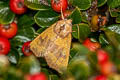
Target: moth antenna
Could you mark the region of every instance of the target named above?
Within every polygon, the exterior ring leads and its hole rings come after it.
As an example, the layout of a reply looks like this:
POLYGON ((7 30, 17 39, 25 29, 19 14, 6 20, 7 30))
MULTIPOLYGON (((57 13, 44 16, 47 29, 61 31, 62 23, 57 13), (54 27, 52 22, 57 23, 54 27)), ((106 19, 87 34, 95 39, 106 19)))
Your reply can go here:
POLYGON ((63 16, 62 5, 61 7, 61 11, 62 19, 65 20, 64 16, 63 16))

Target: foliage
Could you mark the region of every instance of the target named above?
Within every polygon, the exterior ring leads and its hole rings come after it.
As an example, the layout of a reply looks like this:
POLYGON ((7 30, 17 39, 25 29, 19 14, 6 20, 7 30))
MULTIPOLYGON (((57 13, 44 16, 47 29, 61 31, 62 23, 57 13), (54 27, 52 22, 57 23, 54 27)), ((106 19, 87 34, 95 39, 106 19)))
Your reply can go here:
POLYGON ((101 47, 107 51, 109 53, 111 61, 114 63, 117 68, 117 73, 111 76, 113 79, 111 80, 119 80, 115 78, 115 76, 119 77, 120 67, 119 56, 120 58, 120 5, 120 0, 96 0, 99 2, 97 3, 98 13, 96 13, 107 17, 107 22, 108 23, 103 26, 99 26, 99 30, 95 32, 91 30, 91 24, 89 19, 88 19, 90 16, 88 11, 90 10, 92 5, 95 0, 68 0, 69 2, 68 10, 70 10, 73 12, 69 15, 68 19, 72 19, 73 28, 72 37, 72 44, 70 52, 70 58, 68 68, 66 72, 62 74, 61 74, 50 68, 48 66, 43 58, 37 58, 33 55, 28 57, 24 56, 22 52, 21 53, 21 48, 24 42, 31 41, 39 34, 43 32, 48 27, 60 19, 61 14, 56 12, 52 10, 50 2, 50 0, 42 0, 47 2, 47 5, 43 3, 38 0, 24 0, 24 4, 28 9, 26 13, 21 15, 17 15, 10 10, 9 5, 9 0, 1 0, 0 3, 0 24, 9 24, 14 21, 16 21, 18 25, 18 31, 17 35, 13 38, 9 40, 11 43, 11 50, 7 56, 10 63, 8 67, 4 69, 4 66, 1 66, 2 64, 0 63, 0 80, 23 80, 23 76, 26 74, 31 74, 39 72, 43 72, 47 75, 49 80, 57 80, 61 79, 68 80, 70 77, 74 80, 88 80, 88 78, 91 78, 97 75, 102 73, 99 70, 97 60, 97 56, 95 52, 90 51, 85 47, 82 44, 86 38, 93 38, 97 40, 101 45, 101 47))

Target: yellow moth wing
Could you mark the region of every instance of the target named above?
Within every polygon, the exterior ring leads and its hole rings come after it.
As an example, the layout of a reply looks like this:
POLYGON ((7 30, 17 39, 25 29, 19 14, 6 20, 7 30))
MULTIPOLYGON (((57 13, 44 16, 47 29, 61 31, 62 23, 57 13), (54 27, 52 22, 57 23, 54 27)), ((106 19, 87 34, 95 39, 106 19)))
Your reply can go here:
POLYGON ((69 55, 71 43, 71 34, 70 34, 65 38, 63 39, 59 38, 55 41, 55 45, 56 43, 59 47, 58 48, 54 50, 55 51, 51 53, 49 50, 48 53, 46 54, 49 54, 45 56, 45 58, 49 66, 54 69, 60 72, 60 69, 65 68, 67 67, 69 58, 69 55))
POLYGON ((35 55, 35 56, 39 57, 43 57, 45 58, 47 63, 49 66, 50 67, 58 71, 58 72, 62 72, 61 71, 62 68, 66 68, 68 64, 69 56, 70 49, 71 43, 71 25, 67 23, 71 23, 70 19, 69 21, 68 19, 65 24, 64 20, 60 20, 62 21, 59 21, 55 23, 48 28, 33 40, 30 45, 30 49, 32 50, 35 55))
POLYGON ((52 27, 51 27, 48 28, 44 31, 32 41, 30 45, 30 49, 32 50, 35 55, 35 56, 40 57, 42 56, 43 53, 44 55, 45 45, 48 40, 48 38, 52 38, 56 35, 55 34, 53 31, 53 26, 56 24, 53 24, 52 27), (41 42, 40 38, 46 40, 43 42, 41 42))

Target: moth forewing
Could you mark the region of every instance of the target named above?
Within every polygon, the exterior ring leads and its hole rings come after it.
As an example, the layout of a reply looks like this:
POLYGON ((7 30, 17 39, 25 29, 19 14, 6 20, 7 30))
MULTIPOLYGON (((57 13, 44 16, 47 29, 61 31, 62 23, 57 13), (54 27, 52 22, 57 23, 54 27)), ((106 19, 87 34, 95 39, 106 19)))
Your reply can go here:
POLYGON ((58 71, 59 72, 61 72, 61 68, 66 68, 68 64, 69 56, 70 49, 71 43, 71 37, 72 27, 71 20, 61 20, 57 22, 52 25, 43 32, 32 41, 30 45, 30 49, 32 50, 35 55, 35 56, 40 57, 44 57, 46 61, 49 66, 50 67, 58 71))

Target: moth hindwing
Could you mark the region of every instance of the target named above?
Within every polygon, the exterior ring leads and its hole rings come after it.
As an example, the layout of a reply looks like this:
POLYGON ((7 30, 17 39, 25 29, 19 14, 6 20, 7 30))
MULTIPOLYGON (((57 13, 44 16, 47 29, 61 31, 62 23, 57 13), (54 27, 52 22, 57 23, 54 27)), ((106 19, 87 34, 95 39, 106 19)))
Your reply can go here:
POLYGON ((46 61, 49 66, 50 67, 58 71, 59 72, 61 72, 61 69, 66 68, 68 64, 69 56, 70 48, 71 44, 71 40, 72 24, 72 20, 61 20, 57 22, 52 25, 43 32, 32 41, 30 45, 30 49, 32 50, 35 55, 35 56, 40 57, 44 57, 46 61))

